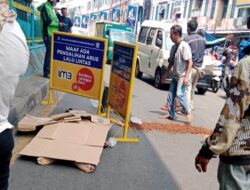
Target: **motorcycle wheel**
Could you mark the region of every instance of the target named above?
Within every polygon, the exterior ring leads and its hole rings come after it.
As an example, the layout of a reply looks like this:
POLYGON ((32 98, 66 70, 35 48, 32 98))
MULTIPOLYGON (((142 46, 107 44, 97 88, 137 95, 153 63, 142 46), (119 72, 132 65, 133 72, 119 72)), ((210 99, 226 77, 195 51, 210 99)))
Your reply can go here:
POLYGON ((213 93, 217 93, 219 89, 220 85, 220 82, 215 80, 213 80, 212 83, 212 91, 213 93))

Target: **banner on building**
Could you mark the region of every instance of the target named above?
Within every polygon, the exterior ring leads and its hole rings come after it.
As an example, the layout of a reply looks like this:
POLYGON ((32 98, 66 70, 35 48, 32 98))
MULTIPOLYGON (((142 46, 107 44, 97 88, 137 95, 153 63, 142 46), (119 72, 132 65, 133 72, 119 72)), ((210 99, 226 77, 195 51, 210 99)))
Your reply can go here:
POLYGON ((112 21, 116 22, 120 22, 120 9, 114 8, 112 10, 112 21))
POLYGON ((100 21, 107 21, 108 19, 108 12, 106 11, 101 11, 100 14, 100 21))
POLYGON ((77 27, 81 27, 81 16, 75 16, 74 21, 74 26, 77 27))
POLYGON ((88 27, 89 16, 85 15, 82 16, 82 21, 81 28, 87 29, 88 27))
POLYGON ((126 25, 131 28, 133 28, 133 30, 135 29, 137 22, 138 7, 136 6, 128 6, 127 15, 126 25))
POLYGON ((97 20, 98 16, 97 13, 94 13, 90 14, 90 21, 97 20))

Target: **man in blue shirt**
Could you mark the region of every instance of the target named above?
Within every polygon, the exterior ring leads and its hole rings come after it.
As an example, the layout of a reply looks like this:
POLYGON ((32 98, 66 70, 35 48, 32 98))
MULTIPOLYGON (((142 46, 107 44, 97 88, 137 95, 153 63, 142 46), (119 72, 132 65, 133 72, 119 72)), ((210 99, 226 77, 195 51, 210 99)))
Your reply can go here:
POLYGON ((63 7, 62 9, 61 7, 61 13, 60 15, 57 11, 57 15, 59 22, 61 22, 65 24, 65 26, 59 28, 59 31, 64 32, 72 33, 72 29, 71 29, 73 25, 72 26, 72 22, 70 18, 66 16, 68 15, 67 11, 67 8, 63 7))
POLYGON ((190 20, 187 24, 187 30, 188 34, 183 40, 187 42, 189 45, 191 49, 192 53, 192 59, 193 63, 191 73, 191 84, 188 89, 187 93, 187 97, 189 105, 191 110, 194 109, 194 100, 193 102, 194 96, 195 88, 199 78, 200 74, 202 71, 202 67, 205 50, 206 46, 206 42, 204 38, 198 34, 196 32, 198 25, 197 21, 193 20, 190 20))

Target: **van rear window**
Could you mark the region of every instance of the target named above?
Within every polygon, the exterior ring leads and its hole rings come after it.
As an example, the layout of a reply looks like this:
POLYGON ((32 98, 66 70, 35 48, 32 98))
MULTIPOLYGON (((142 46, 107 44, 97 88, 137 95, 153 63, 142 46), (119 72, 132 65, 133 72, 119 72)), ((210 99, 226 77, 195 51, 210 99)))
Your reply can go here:
POLYGON ((140 31, 139 38, 138 37, 138 42, 145 43, 146 39, 149 29, 148 27, 142 27, 140 31))

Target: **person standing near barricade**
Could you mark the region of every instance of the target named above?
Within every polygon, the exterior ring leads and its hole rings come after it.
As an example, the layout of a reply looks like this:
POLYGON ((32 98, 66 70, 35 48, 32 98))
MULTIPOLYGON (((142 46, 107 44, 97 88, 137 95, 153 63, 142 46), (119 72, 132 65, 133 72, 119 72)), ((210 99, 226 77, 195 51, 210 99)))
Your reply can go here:
POLYGON ((187 24, 187 32, 188 34, 183 40, 187 42, 189 45, 191 49, 192 55, 192 61, 193 63, 191 73, 191 84, 188 89, 187 93, 187 97, 189 105, 191 110, 194 109, 194 97, 196 85, 202 72, 203 56, 204 58, 205 48, 206 44, 205 39, 198 34, 196 32, 198 25, 197 21, 193 20, 190 20, 187 24))
POLYGON ((64 27, 60 27, 59 30, 59 31, 63 32, 72 33, 72 27, 73 25, 71 20, 68 16, 67 8, 63 7, 62 9, 61 7, 61 15, 58 11, 58 9, 55 9, 57 17, 58 17, 59 22, 64 23, 65 25, 64 27))
POLYGON ((57 17, 54 11, 53 7, 56 5, 57 1, 58 0, 46 0, 48 1, 44 3, 38 7, 38 9, 40 12, 41 29, 42 29, 43 40, 45 44, 46 48, 45 58, 44 60, 43 75, 45 78, 49 78, 50 76, 50 66, 51 48, 51 42, 52 32, 57 31, 59 31, 59 27, 63 27, 66 25, 63 23, 59 22, 57 17))
POLYGON ((29 57, 29 50, 26 41, 25 37, 19 25, 16 21, 16 13, 10 10, 8 5, 5 0, 0 0, 0 65, 0 128, 0 190, 8 190, 8 181, 10 169, 9 166, 12 155, 12 151, 14 146, 14 141, 12 131, 13 126, 8 122, 8 116, 10 108, 10 104, 14 96, 15 90, 19 80, 19 76, 25 73, 28 65, 29 57))
POLYGON ((170 112, 166 115, 161 116, 161 118, 165 118, 174 120, 175 118, 175 98, 177 98, 181 105, 183 110, 186 115, 189 122, 191 122, 192 118, 191 112, 189 108, 189 106, 187 102, 186 91, 189 84, 190 86, 190 81, 191 73, 190 73, 192 66, 192 56, 190 48, 188 44, 184 41, 182 41, 182 30, 181 26, 177 25, 175 25, 171 27, 170 34, 171 40, 176 44, 171 48, 175 49, 170 51, 172 51, 174 56, 174 60, 172 64, 169 64, 165 73, 162 78, 163 82, 169 74, 173 66, 173 77, 170 86, 167 101, 168 99, 168 107, 169 105, 168 112, 170 112))

